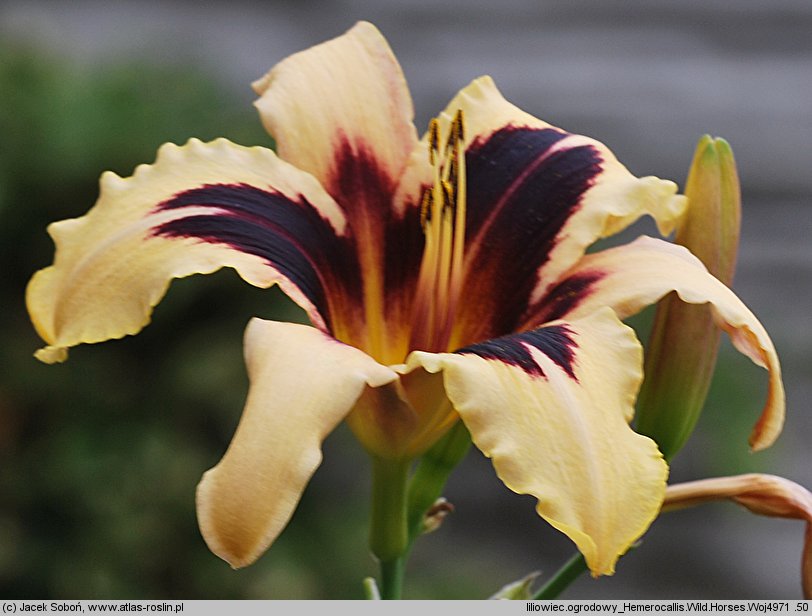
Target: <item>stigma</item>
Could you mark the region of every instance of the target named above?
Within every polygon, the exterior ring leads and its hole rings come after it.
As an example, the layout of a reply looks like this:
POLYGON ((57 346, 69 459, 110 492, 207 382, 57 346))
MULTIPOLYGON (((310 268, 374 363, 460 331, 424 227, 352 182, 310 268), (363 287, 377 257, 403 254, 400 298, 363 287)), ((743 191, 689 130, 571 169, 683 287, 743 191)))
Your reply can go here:
POLYGON ((448 350, 463 281, 466 212, 465 145, 464 119, 462 110, 458 110, 451 121, 444 144, 441 139, 439 122, 436 118, 430 122, 428 136, 428 155, 433 175, 431 186, 425 188, 422 195, 420 220, 425 238, 425 245, 421 263, 415 300, 410 349, 440 352, 448 350))

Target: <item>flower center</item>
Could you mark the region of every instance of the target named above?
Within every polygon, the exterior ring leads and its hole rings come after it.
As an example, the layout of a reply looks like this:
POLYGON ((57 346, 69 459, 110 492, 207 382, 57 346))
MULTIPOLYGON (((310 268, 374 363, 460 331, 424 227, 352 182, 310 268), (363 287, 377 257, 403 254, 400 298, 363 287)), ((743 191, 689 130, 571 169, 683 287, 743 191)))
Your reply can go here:
POLYGON ((463 281, 463 268, 466 210, 466 192, 464 146, 464 124, 462 110, 458 110, 452 120, 444 147, 440 147, 440 129, 438 119, 433 119, 429 126, 429 161, 433 171, 433 184, 422 192, 421 223, 425 237, 425 246, 420 268, 414 307, 414 316, 410 345, 411 349, 439 352, 447 351, 463 281))

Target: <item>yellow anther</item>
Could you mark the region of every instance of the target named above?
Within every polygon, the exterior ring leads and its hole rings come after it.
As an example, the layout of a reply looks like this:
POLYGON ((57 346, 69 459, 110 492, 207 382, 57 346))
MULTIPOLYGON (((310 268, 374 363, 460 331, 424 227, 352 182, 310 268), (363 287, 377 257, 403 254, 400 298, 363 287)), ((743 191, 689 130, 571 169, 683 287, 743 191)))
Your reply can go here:
POLYGON ((432 215, 433 195, 432 190, 429 188, 423 191, 420 214, 420 222, 421 226, 425 231, 427 224, 431 221, 432 215))
POLYGON ((437 165, 437 155, 439 152, 440 135, 439 134, 439 121, 435 118, 430 121, 429 126, 428 138, 429 140, 429 160, 431 165, 437 165))
POLYGON ((447 161, 444 176, 445 174, 445 179, 453 188, 454 186, 455 194, 458 181, 460 156, 459 148, 455 148, 450 159, 447 161))
POLYGON ((455 187, 448 181, 443 181, 441 185, 443 194, 443 208, 453 210, 455 206, 455 187))
POLYGON ((464 123, 463 112, 461 109, 456 112, 451 124, 451 125, 447 147, 456 150, 459 148, 459 144, 464 140, 464 123))

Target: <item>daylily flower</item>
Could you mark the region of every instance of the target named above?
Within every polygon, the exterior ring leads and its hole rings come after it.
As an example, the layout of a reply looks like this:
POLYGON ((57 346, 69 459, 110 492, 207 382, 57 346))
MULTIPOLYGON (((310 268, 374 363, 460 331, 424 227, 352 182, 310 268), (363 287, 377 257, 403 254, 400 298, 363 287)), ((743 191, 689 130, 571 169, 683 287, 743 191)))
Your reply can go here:
POLYGON ((736 476, 705 479, 668 486, 663 506, 663 511, 672 511, 718 500, 730 500, 759 515, 805 520, 806 524, 804 544, 801 561, 801 573, 804 598, 812 599, 812 494, 805 488, 794 482, 778 476, 762 474, 746 474, 736 476))
POLYGON ((741 351, 769 370, 770 394, 754 433, 754 447, 769 446, 780 430, 784 409, 779 364, 769 336, 750 311, 685 249, 649 237, 587 256, 586 249, 599 238, 615 234, 648 213, 666 235, 686 207, 673 182, 632 176, 602 143, 551 126, 505 101, 489 77, 477 79, 457 94, 419 141, 414 125, 412 103, 400 68, 384 38, 371 24, 359 23, 344 35, 288 58, 255 83, 261 120, 277 142, 277 153, 262 147, 244 148, 224 140, 163 145, 153 166, 140 166, 130 179, 104 173, 98 202, 85 216, 50 226, 56 245, 55 263, 33 277, 26 297, 32 318, 47 346, 36 354, 42 361, 64 361, 68 347, 134 334, 145 326, 171 279, 230 266, 249 283, 263 288, 276 284, 308 313, 312 326, 253 319, 246 328, 244 349, 251 385, 242 419, 222 461, 204 475, 196 493, 200 526, 210 549, 237 568, 254 562, 271 544, 289 520, 308 481, 321 461, 321 441, 345 419, 384 478, 423 453, 460 419, 509 489, 538 498, 537 513, 576 542, 594 575, 613 573, 616 561, 656 518, 663 500, 668 468, 654 442, 628 427, 642 374, 642 346, 621 320, 675 290, 686 303, 712 303, 715 318, 741 351))

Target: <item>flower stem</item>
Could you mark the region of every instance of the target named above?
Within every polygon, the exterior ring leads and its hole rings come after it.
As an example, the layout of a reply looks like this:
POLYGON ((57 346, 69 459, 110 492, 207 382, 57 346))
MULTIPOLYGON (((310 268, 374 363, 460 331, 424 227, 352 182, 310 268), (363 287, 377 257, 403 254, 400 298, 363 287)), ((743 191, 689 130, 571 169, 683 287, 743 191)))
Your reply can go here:
MULTIPOLYGON (((580 552, 576 552, 532 598, 537 600, 557 598, 564 590, 582 574, 588 570, 587 565, 583 556, 580 552)), ((630 546, 630 549, 636 549, 641 543, 641 539, 630 546)))
POLYGON ((381 599, 400 599, 405 563, 404 555, 408 546, 407 505, 407 483, 410 465, 409 461, 395 460, 373 457, 372 462, 372 502, 370 528, 370 546, 373 553, 379 560, 381 573, 381 599))
POLYGON ((399 599, 401 598, 405 567, 405 557, 399 557, 392 560, 380 562, 381 582, 380 599, 399 599))
POLYGON ((533 599, 539 600, 556 598, 576 579, 588 569, 582 553, 578 552, 566 562, 542 588, 534 595, 533 599))
POLYGON ((382 599, 399 599, 401 595, 406 562, 415 539, 422 533, 424 515, 440 496, 450 473, 465 455, 471 446, 470 436, 463 424, 459 422, 425 454, 410 481, 409 476, 411 462, 373 457, 372 506, 370 529, 370 546, 380 565, 380 595, 382 599))

